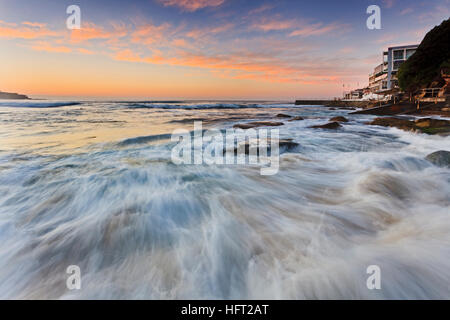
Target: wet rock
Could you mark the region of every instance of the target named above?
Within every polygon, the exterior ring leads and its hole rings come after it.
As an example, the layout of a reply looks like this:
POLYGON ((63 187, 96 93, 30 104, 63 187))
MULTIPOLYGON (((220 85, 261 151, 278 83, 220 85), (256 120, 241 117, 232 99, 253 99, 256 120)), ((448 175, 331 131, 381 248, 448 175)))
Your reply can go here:
MULTIPOLYGON (((292 140, 294 139, 279 139, 279 146, 280 152, 285 152, 290 151, 299 146, 300 145, 292 140)), ((245 155, 249 155, 250 154, 250 150, 255 150, 254 154, 259 155, 258 145, 256 143, 254 144, 248 142, 244 142, 246 143, 240 145, 240 147, 244 146, 243 150, 245 155)), ((267 145, 268 155, 270 155, 271 147, 271 139, 267 139, 267 145)), ((239 147, 235 147, 237 148, 234 148, 234 155, 237 155, 239 147)), ((223 154, 226 154, 227 149, 223 149, 223 154)), ((231 151, 231 149, 227 150, 230 151, 231 151)))
POLYGON ((254 122, 239 124, 234 125, 233 128, 248 129, 260 127, 269 126, 280 126, 285 125, 281 122, 276 122, 263 121, 259 122, 254 122))
POLYGON ((428 155, 425 159, 434 164, 441 167, 450 167, 450 151, 441 150, 436 152, 435 152, 428 155))
POLYGON ((285 148, 286 150, 290 150, 295 148, 299 146, 300 145, 292 140, 294 139, 280 139, 279 142, 279 147, 281 148, 285 148))
POLYGON ((387 127, 395 127, 404 130, 408 131, 412 131, 416 130, 416 126, 415 126, 414 122, 404 119, 391 117, 388 117, 384 118, 377 118, 373 120, 373 121, 368 124, 373 125, 375 125, 387 127))
POLYGON ((279 118, 292 118, 292 116, 285 114, 277 114, 276 117, 279 118))
POLYGON ((327 129, 335 130, 341 127, 341 125, 337 122, 332 122, 322 125, 318 125, 310 127, 310 128, 327 129))
POLYGON ((346 122, 350 121, 346 118, 342 116, 336 116, 338 117, 331 118, 330 121, 333 122, 346 122))
POLYGON ((419 119, 415 121, 411 121, 406 119, 392 117, 388 117, 384 118, 377 118, 368 124, 389 127, 395 127, 403 130, 410 131, 417 131, 428 134, 444 134, 450 132, 450 121, 446 120, 435 119, 429 118, 419 119))
POLYGON ((429 118, 425 118, 421 119, 418 119, 415 121, 415 125, 421 128, 429 128, 433 127, 437 128, 441 127, 450 126, 450 121, 446 120, 442 120, 429 118))
POLYGON ((297 116, 289 120, 289 122, 296 121, 300 121, 304 120, 304 118, 300 116, 297 116))

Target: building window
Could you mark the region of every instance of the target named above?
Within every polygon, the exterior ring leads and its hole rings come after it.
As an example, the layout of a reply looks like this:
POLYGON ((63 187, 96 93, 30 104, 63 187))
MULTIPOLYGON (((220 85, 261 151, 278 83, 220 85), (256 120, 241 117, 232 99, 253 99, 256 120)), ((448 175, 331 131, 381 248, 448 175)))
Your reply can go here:
POLYGON ((387 89, 387 81, 382 81, 382 89, 387 89))
POLYGON ((397 71, 400 67, 401 65, 404 61, 394 61, 393 67, 393 71, 397 71))
POLYGON ((404 58, 404 51, 402 50, 395 50, 393 51, 394 59, 395 60, 403 60, 404 58))
POLYGON ((410 49, 406 50, 406 59, 408 59, 417 51, 414 49, 410 49))

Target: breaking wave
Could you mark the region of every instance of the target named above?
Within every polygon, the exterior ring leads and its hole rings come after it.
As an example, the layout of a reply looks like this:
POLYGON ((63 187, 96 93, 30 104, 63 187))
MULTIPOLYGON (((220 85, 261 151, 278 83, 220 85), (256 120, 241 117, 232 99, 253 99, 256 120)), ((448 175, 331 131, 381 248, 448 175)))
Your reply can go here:
POLYGON ((7 107, 28 108, 53 108, 69 106, 74 106, 82 104, 79 102, 47 102, 25 101, 10 101, 6 102, 0 101, 0 107, 7 107))

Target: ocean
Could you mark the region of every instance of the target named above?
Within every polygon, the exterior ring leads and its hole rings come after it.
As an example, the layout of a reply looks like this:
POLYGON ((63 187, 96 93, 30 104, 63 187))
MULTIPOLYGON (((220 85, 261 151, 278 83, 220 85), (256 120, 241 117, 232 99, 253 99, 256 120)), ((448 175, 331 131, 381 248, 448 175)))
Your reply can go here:
POLYGON ((450 169, 435 166, 425 160, 427 154, 440 150, 450 150, 450 137, 426 135, 366 124, 374 116, 349 114, 350 110, 334 110, 321 106, 298 106, 282 102, 153 101, 31 101, 0 101, 0 298, 9 299, 450 299, 450 169), (236 124, 255 120, 285 122, 279 129, 280 139, 293 139, 299 146, 281 152, 278 174, 263 177, 259 165, 176 165, 170 158, 175 143, 169 138, 175 129, 193 130, 193 121, 201 121, 204 128, 226 130, 236 124), (66 285, 69 265, 78 265, 81 272, 81 290, 69 290, 66 285), (336 116, 345 116, 350 120, 337 130, 310 129, 336 116), (376 265, 381 271, 381 289, 369 290, 367 267, 376 265), (278 113, 304 117, 302 122, 275 118, 278 113))

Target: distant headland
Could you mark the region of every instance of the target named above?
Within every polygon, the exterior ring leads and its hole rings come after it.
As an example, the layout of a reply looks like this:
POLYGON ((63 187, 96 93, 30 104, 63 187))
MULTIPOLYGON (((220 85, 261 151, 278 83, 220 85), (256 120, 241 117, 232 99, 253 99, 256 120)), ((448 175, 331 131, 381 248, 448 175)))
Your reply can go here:
POLYGON ((0 91, 0 99, 24 99, 29 100, 31 99, 27 96, 22 94, 15 93, 11 93, 5 92, 0 91))

